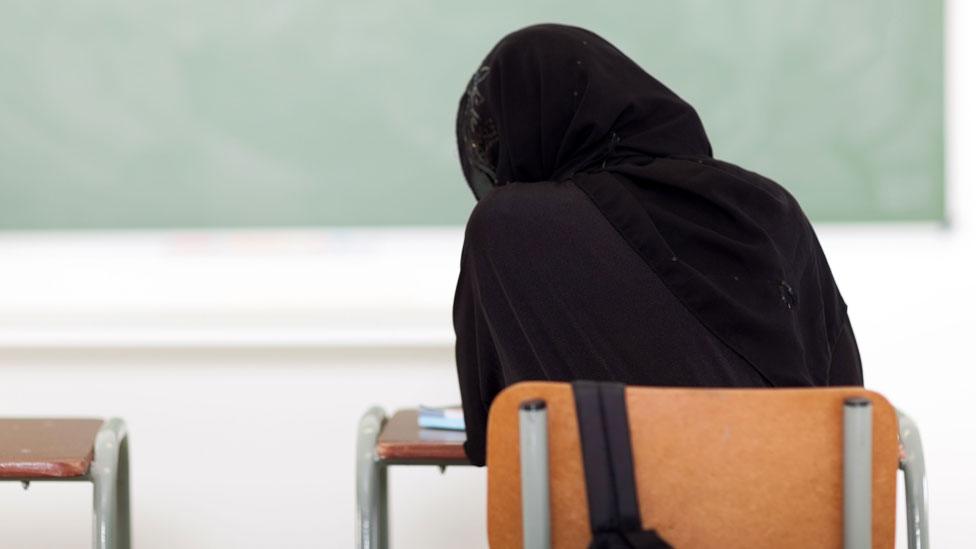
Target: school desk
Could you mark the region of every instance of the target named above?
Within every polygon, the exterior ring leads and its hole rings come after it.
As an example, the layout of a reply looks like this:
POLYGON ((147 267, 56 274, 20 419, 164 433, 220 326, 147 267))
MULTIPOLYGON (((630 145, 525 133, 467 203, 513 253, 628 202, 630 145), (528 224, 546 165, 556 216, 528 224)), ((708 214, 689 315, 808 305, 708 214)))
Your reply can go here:
POLYGON ((464 433, 460 432, 419 428, 417 421, 418 412, 414 409, 397 411, 389 420, 382 408, 374 407, 367 411, 360 420, 358 430, 356 484, 357 512, 356 547, 360 549, 384 549, 388 548, 387 485, 386 467, 393 465, 434 465, 442 468, 452 465, 470 465, 463 451, 464 433))
MULTIPOLYGON (((32 481, 87 481, 93 483, 94 509, 93 548, 98 549, 129 549, 130 543, 127 434, 124 421, 116 418, 105 421, 98 419, 0 419, 0 481, 21 481, 26 489, 32 481)), ((2 539, 3 532, 0 530, 0 546, 4 545, 2 539)))

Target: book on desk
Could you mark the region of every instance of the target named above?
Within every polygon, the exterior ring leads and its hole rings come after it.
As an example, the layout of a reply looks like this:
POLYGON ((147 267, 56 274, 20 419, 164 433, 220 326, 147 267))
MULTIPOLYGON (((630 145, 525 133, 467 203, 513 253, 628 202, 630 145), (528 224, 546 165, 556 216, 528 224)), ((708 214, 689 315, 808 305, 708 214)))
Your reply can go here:
POLYGON ((419 428, 428 429, 465 432, 465 428, 463 412, 460 406, 436 407, 425 406, 421 405, 418 410, 417 420, 419 428))

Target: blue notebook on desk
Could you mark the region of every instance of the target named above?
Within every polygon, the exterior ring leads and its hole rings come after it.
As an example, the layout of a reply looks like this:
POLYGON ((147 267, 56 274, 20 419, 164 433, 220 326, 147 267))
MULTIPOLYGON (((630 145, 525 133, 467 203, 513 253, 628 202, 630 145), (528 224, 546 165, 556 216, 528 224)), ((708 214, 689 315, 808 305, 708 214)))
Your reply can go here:
POLYGON ((464 431, 465 427, 463 413, 461 407, 436 407, 420 406, 418 414, 418 426, 425 429, 435 429, 457 431, 464 431))

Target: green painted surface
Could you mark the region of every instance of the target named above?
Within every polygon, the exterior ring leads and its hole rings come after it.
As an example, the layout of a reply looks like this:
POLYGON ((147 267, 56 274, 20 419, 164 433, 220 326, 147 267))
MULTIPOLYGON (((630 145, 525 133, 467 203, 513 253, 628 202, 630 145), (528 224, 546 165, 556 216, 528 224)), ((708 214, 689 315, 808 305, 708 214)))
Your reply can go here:
POLYGON ((459 176, 453 139, 455 105, 467 78, 493 43, 506 32, 534 22, 553 21, 582 25, 604 35, 697 107, 711 136, 717 156, 768 175, 790 188, 815 220, 910 220, 943 218, 942 2, 938 0, 743 0, 722 3, 708 0, 585 2, 580 0, 475 2, 436 0, 140 0, 0 0, 0 228, 95 228, 462 224, 474 203, 459 176))

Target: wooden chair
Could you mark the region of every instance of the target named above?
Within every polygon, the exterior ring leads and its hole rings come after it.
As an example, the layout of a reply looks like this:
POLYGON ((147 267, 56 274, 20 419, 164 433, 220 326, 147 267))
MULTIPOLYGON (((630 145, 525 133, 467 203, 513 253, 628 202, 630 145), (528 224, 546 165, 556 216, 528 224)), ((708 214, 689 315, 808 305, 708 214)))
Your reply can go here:
MULTIPOLYGON (((639 509, 644 528, 652 528, 676 548, 853 547, 894 548, 897 468, 904 469, 908 515, 909 547, 927 549, 928 538, 923 457, 918 432, 909 418, 899 413, 879 394, 859 388, 791 389, 695 389, 628 387, 625 393, 639 509)), ((560 549, 585 548, 591 538, 585 482, 573 389, 569 383, 529 382, 512 385, 498 396, 491 407, 488 431, 488 535, 492 549, 556 547, 560 549)))
MULTIPOLYGON (((27 487, 31 481, 87 481, 93 483, 94 514, 93 529, 93 548, 98 549, 130 549, 128 465, 128 447, 126 427, 122 420, 116 418, 105 421, 98 419, 0 419, 0 481, 20 481, 27 487)), ((0 546, 5 546, 1 538, 0 546)))

